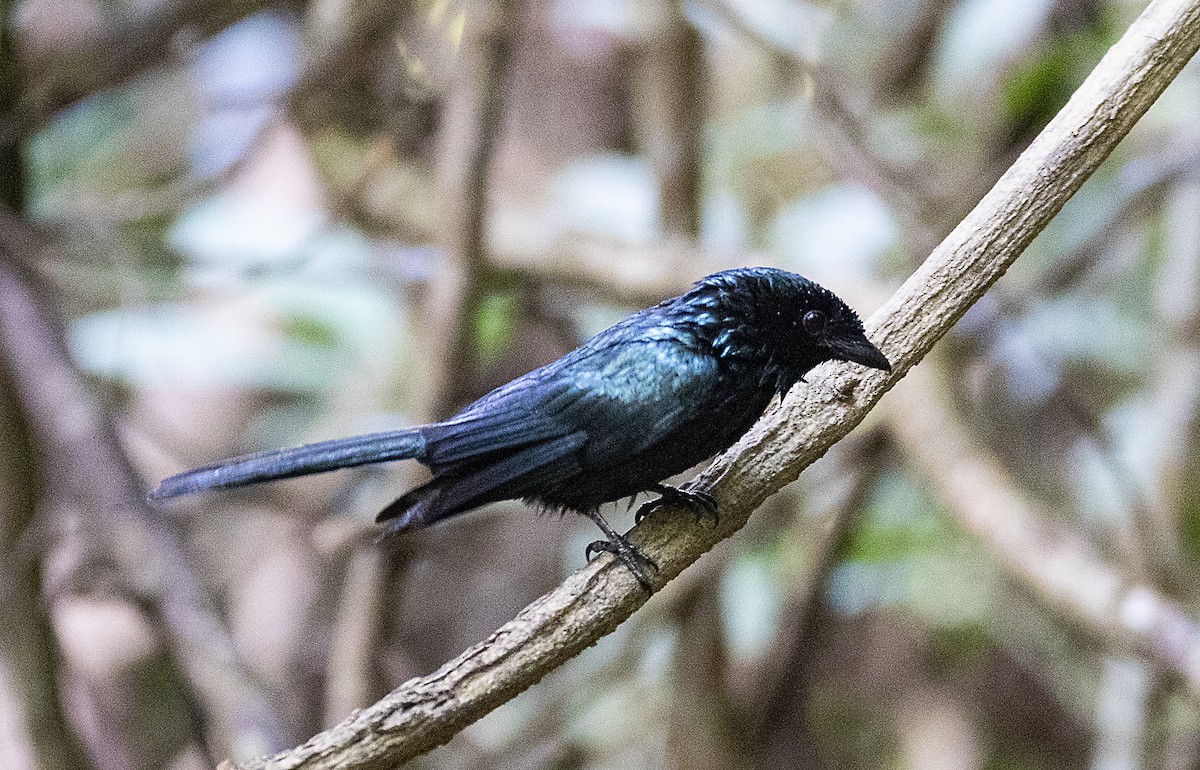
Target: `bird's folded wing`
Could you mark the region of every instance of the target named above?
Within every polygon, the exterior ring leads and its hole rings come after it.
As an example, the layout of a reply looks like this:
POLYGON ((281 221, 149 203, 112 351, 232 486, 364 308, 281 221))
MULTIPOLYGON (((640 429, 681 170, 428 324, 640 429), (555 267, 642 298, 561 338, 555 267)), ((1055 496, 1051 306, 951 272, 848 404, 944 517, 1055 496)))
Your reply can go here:
POLYGON ((393 533, 424 526, 491 501, 524 496, 541 485, 555 483, 578 472, 579 468, 576 452, 586 441, 586 436, 582 431, 522 446, 506 453, 495 452, 460 459, 457 473, 453 465, 444 467, 429 482, 406 493, 378 514, 376 521, 388 523, 387 532, 393 533))
POLYGON ((464 462, 470 462, 492 454, 509 452, 515 449, 548 440, 560 438, 574 432, 573 428, 557 419, 556 401, 565 397, 572 398, 570 385, 563 383, 522 382, 518 380, 507 388, 507 392, 490 394, 486 403, 479 401, 451 420, 424 426, 420 429, 426 443, 425 461, 436 474, 464 462))
POLYGON ((663 440, 682 425, 703 413, 718 379, 716 360, 673 342, 659 341, 640 341, 612 347, 601 366, 590 365, 574 378, 576 388, 584 394, 564 408, 559 419, 573 427, 585 427, 591 432, 604 433, 604 441, 598 439, 588 445, 591 461, 621 460, 638 453, 663 440))
POLYGON ((486 396, 450 420, 420 428, 426 442, 425 460, 436 474, 464 463, 474 464, 491 454, 506 454, 534 444, 583 433, 592 454, 600 444, 605 446, 598 454, 618 456, 642 450, 665 437, 682 422, 694 417, 710 394, 717 364, 714 359, 685 349, 676 342, 641 340, 618 344, 548 370, 538 370, 486 396))
POLYGON ((669 437, 680 425, 697 418, 712 391, 716 362, 672 343, 640 341, 614 345, 579 360, 529 374, 475 402, 453 419, 419 428, 425 441, 425 459, 435 476, 430 482, 407 493, 381 513, 378 520, 389 522, 389 531, 400 531, 426 525, 493 500, 536 495, 548 486, 561 484, 586 471, 603 473, 607 465, 623 463, 648 447, 669 437))
POLYGON ((441 492, 437 502, 438 507, 450 513, 469 509, 493 499, 525 494, 531 489, 569 477, 578 472, 579 466, 574 454, 587 440, 583 431, 568 435, 532 444, 492 462, 475 468, 472 472, 441 486, 441 492), (509 488, 515 481, 518 487, 510 492, 509 488))

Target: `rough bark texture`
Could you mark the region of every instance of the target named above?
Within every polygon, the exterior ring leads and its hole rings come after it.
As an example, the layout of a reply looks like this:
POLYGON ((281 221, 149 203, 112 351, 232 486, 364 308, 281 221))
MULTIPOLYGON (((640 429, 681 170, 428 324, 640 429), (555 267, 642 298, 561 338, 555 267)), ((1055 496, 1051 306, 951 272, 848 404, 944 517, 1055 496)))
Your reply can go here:
MULTIPOLYGON (((751 512, 858 424, 884 393, 913 366, 1010 265, 1144 113, 1200 45, 1200 0, 1160 0, 1151 3, 1054 119, 976 207, 869 322, 867 332, 896 365, 893 373, 867 372, 847 366, 830 366, 815 374, 809 387, 797 390, 697 481, 717 497, 723 514, 718 528, 699 525, 681 512, 662 509, 633 531, 633 541, 661 566, 658 583, 667 582, 721 540, 739 530, 751 512)), ((429 675, 409 681, 383 699, 293 750, 242 765, 245 769, 391 768, 440 744, 611 631, 647 600, 647 595, 627 571, 604 556, 573 575, 490 636, 429 675)))

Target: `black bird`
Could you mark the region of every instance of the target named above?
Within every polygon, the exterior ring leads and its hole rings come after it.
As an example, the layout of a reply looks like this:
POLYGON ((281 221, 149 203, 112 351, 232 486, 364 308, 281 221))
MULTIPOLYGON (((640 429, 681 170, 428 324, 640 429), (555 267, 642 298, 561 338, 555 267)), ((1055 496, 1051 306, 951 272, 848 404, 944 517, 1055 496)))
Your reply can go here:
POLYGON ((730 447, 750 428, 776 396, 782 396, 810 370, 824 361, 841 360, 890 371, 888 359, 866 339, 860 318, 834 294, 799 275, 767 267, 725 270, 698 281, 689 292, 637 313, 597 335, 563 357, 497 388, 445 421, 417 427, 334 440, 228 459, 167 478, 149 497, 159 500, 207 489, 233 487, 378 462, 412 458, 431 468, 433 479, 401 496, 378 515, 387 535, 414 529, 495 501, 520 498, 548 510, 583 512, 592 518, 608 538, 588 545, 587 558, 597 551, 611 551, 649 588, 648 569, 656 567, 600 516, 599 505, 652 490, 662 496, 641 509, 639 515, 668 499, 716 515, 712 497, 666 486, 660 482, 730 447))

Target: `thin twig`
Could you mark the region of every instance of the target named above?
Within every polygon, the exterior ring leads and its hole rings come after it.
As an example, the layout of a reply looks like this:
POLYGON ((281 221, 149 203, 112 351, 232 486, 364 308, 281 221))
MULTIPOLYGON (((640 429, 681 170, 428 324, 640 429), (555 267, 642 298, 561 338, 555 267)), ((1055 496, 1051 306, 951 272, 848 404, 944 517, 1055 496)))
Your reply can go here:
POLYGON ((751 736, 750 749, 756 767, 783 767, 792 764, 808 768, 824 767, 815 751, 813 731, 807 710, 815 675, 819 633, 831 611, 827 599, 830 578, 846 554, 847 547, 863 516, 870 492, 884 465, 880 456, 887 442, 881 430, 856 434, 834 448, 825 463, 839 456, 833 468, 826 467, 825 478, 835 477, 846 487, 822 518, 822 533, 802 539, 815 540, 807 549, 810 568, 785 597, 781 617, 786 619, 747 688, 756 696, 744 717, 751 736))

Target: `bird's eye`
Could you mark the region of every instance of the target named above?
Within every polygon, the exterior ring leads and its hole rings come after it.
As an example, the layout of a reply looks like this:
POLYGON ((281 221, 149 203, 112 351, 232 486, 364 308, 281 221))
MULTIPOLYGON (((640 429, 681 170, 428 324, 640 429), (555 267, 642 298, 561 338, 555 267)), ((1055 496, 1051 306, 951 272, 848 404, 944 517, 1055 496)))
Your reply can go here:
POLYGON ((815 336, 824 331, 827 323, 827 316, 822 312, 818 310, 810 310, 804 314, 802 321, 803 329, 810 335, 815 336))

